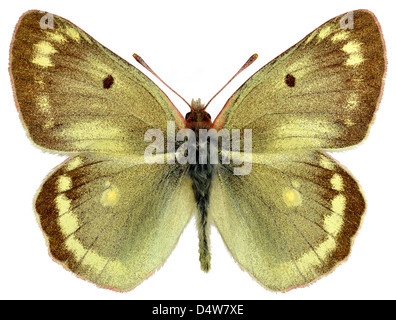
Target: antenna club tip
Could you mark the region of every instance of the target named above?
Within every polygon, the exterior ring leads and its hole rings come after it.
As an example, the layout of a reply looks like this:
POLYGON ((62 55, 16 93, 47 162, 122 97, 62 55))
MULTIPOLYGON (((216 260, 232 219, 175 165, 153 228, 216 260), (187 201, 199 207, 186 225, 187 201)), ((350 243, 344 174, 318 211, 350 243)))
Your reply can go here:
POLYGON ((258 58, 258 54, 256 53, 252 55, 252 59, 256 60, 258 58))

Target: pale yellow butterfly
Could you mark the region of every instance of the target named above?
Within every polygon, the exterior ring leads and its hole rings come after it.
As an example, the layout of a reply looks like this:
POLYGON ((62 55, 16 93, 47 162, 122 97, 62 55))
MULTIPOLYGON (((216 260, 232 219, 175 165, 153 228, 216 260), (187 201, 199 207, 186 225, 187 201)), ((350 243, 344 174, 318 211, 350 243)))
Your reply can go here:
MULTIPOLYGON (((200 244, 201 269, 210 270, 210 259, 208 227, 211 220, 216 226, 233 258, 261 284, 270 290, 279 291, 306 285, 332 270, 348 256, 365 208, 365 203, 358 184, 344 168, 321 150, 343 148, 359 143, 366 134, 381 96, 386 65, 384 44, 379 25, 371 12, 359 10, 335 18, 324 24, 257 72, 234 93, 213 123, 203 105, 195 103, 185 119, 158 87, 137 69, 104 47, 66 19, 36 11, 29 11, 22 16, 16 28, 11 46, 10 70, 16 102, 29 137, 41 148, 71 155, 69 159, 58 167, 46 178, 35 199, 35 209, 53 257, 74 273, 102 287, 125 291, 134 288, 163 264, 172 251, 192 214, 196 212, 200 244), (154 128, 166 133, 168 121, 174 121, 176 129, 189 128, 198 133, 199 129, 241 129, 241 137, 250 129, 252 133, 251 173, 244 175, 234 175, 238 159, 247 156, 246 152, 233 153, 231 163, 207 164, 150 164, 145 161, 144 154, 149 142, 144 140, 145 132, 154 128)), ((249 142, 241 138, 243 151, 249 142)))

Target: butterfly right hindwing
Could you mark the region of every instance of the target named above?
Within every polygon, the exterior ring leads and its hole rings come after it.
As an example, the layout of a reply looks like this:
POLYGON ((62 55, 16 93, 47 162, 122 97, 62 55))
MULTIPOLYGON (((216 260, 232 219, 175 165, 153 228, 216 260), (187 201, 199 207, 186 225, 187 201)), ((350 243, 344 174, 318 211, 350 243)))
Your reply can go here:
POLYGON ((365 203, 358 185, 345 169, 344 169, 331 158, 320 152, 298 152, 285 155, 277 154, 253 154, 252 169, 251 174, 235 176, 231 167, 227 165, 220 168, 211 193, 211 199, 216 199, 210 203, 209 212, 227 247, 236 261, 263 286, 274 291, 281 291, 306 284, 329 272, 349 254, 353 239, 359 227, 365 208, 365 203))

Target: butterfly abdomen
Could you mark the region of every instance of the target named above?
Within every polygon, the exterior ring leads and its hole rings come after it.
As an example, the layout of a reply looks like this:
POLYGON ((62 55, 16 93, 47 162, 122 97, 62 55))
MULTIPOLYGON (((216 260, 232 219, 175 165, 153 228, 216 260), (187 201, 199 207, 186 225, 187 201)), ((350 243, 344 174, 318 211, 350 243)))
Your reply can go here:
MULTIPOLYGON (((197 225, 199 236, 199 258, 201 265, 201 269, 206 272, 210 270, 210 263, 209 234, 208 223, 207 219, 208 215, 209 196, 212 180, 216 170, 215 165, 210 163, 209 142, 208 142, 206 150, 207 150, 207 164, 199 163, 199 148, 197 148, 196 155, 196 164, 189 164, 187 172, 193 182, 192 186, 194 193, 197 209, 197 225)), ((198 147, 198 140, 197 145, 198 147)))

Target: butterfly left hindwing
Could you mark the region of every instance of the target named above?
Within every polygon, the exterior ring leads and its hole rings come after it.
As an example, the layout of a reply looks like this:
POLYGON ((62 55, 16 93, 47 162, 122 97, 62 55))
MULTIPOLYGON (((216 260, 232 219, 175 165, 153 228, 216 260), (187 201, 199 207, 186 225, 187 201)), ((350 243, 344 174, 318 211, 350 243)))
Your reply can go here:
POLYGON ((145 163, 143 157, 108 157, 89 155, 79 155, 71 158, 55 170, 44 182, 36 197, 35 208, 43 231, 47 237, 51 255, 58 261, 76 274, 101 286, 123 291, 132 289, 149 276, 164 263, 176 244, 180 235, 190 218, 195 206, 191 184, 180 166, 167 166, 145 163))

